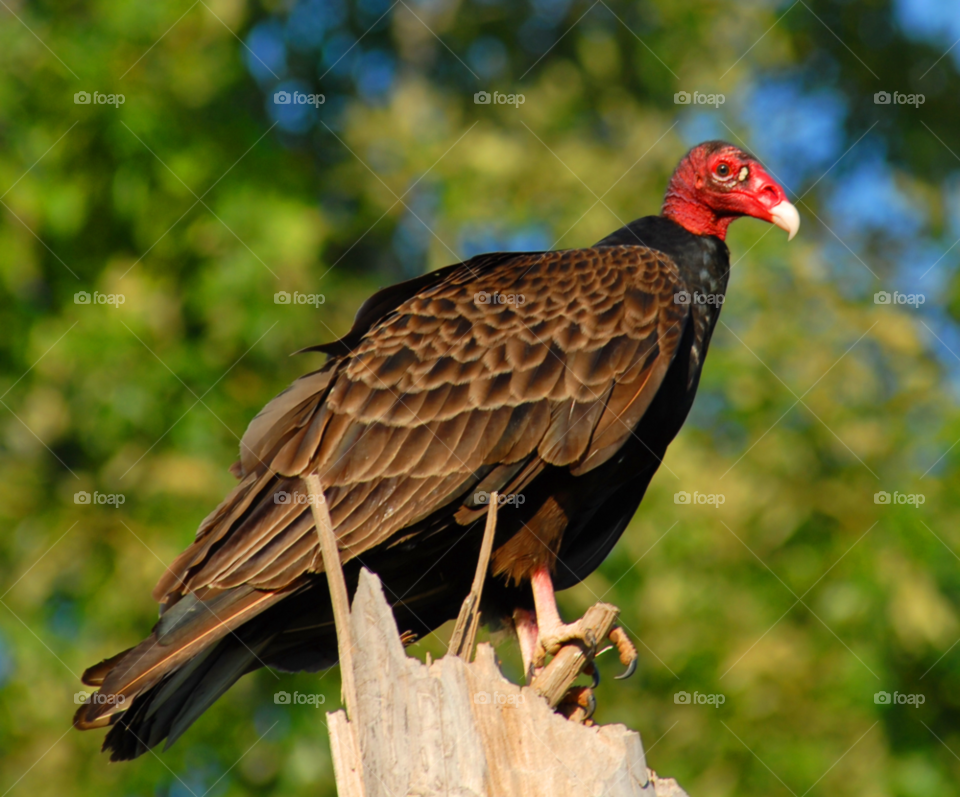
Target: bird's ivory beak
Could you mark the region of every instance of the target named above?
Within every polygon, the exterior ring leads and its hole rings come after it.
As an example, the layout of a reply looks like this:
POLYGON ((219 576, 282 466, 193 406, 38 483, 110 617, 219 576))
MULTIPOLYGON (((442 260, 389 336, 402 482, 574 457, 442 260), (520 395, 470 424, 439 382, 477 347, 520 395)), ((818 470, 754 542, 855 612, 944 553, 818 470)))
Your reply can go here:
POLYGON ((800 222, 799 214, 795 206, 788 201, 784 200, 770 209, 771 219, 775 225, 788 232, 788 241, 792 239, 799 230, 800 222))

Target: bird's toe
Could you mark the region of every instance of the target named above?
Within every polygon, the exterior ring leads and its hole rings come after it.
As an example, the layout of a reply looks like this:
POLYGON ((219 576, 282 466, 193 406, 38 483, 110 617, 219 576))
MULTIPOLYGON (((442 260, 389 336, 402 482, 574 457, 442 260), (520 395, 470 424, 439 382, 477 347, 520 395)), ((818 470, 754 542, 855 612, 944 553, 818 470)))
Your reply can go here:
POLYGON ((547 655, 555 655, 564 644, 574 641, 579 642, 590 652, 595 651, 597 644, 596 636, 591 628, 585 627, 581 620, 573 623, 560 624, 552 628, 545 628, 541 626, 539 641, 540 645, 547 655))
POLYGON ((557 706, 556 711, 571 721, 582 723, 589 721, 596 709, 596 698, 592 687, 582 686, 575 686, 568 691, 557 706))
POLYGON ((617 649, 621 663, 627 668, 621 675, 615 676, 615 679, 621 680, 630 677, 636 671, 639 656, 636 648, 626 633, 620 626, 615 626, 608 635, 608 639, 614 644, 617 649))

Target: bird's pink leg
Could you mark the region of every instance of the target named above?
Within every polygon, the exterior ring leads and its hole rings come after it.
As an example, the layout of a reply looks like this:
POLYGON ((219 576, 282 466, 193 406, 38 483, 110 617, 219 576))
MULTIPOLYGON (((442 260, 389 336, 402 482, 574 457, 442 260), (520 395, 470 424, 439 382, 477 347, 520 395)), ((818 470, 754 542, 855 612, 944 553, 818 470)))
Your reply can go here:
POLYGON ((560 617, 551 578, 548 567, 543 566, 536 569, 531 576, 531 580, 537 623, 539 627, 539 641, 543 651, 554 655, 563 643, 573 640, 580 640, 589 648, 594 648, 596 643, 588 629, 584 629, 580 621, 569 624, 564 624, 560 617))
POLYGON ((539 633, 536 615, 533 611, 517 608, 513 614, 513 619, 520 646, 525 678, 529 682, 535 674, 535 663, 539 633))

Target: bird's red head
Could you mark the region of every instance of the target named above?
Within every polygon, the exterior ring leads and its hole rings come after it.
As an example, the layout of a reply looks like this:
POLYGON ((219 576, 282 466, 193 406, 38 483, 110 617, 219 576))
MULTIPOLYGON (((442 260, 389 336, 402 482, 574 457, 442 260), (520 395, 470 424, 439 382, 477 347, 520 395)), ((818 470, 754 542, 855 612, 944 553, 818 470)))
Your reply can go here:
POLYGON ((730 222, 741 216, 750 216, 775 224, 788 232, 788 240, 793 238, 799 227, 799 215, 795 207, 789 202, 783 189, 754 157, 732 145, 721 141, 704 142, 691 149, 678 165, 669 183, 661 213, 694 234, 716 236, 723 240, 730 222))

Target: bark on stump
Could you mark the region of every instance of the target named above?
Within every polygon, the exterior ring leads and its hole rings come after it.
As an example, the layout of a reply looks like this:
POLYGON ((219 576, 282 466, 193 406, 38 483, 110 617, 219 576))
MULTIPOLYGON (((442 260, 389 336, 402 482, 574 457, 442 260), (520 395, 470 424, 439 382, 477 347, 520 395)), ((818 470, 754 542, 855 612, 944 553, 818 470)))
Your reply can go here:
POLYGON ((530 687, 514 685, 500 674, 492 646, 480 645, 472 664, 450 654, 428 666, 406 655, 378 577, 363 569, 350 615, 354 647, 353 663, 357 697, 356 714, 349 722, 343 710, 328 714, 334 768, 340 797, 577 797, 687 797, 672 779, 660 779, 646 767, 640 735, 622 725, 586 726, 563 719, 530 687))

